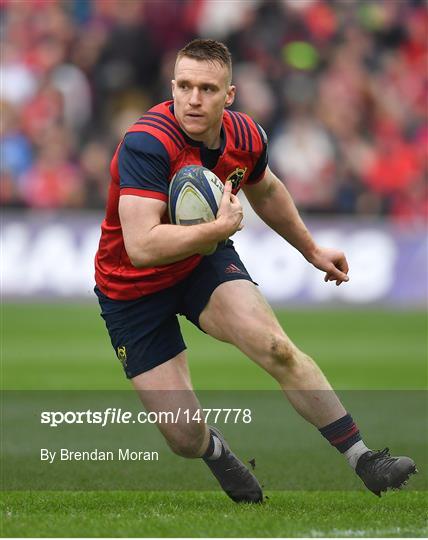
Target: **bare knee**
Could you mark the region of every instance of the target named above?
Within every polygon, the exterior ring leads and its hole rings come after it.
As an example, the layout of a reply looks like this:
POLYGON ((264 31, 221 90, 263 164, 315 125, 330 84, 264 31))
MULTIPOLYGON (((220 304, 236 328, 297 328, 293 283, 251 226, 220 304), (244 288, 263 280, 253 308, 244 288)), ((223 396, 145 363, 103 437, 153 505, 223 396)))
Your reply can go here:
POLYGON ((290 369, 294 367, 298 361, 298 348, 284 335, 272 335, 270 339, 269 354, 271 361, 276 367, 290 369))
POLYGON ((180 426, 177 426, 173 433, 165 435, 168 444, 174 453, 182 457, 191 458, 201 457, 205 449, 206 441, 206 431, 205 424, 200 424, 193 426, 190 424, 180 429, 180 426))
POLYGON ((278 380, 282 380, 291 376, 298 376, 299 372, 304 372, 308 363, 312 363, 311 359, 296 347, 286 335, 272 335, 270 340, 269 355, 269 372, 278 380))

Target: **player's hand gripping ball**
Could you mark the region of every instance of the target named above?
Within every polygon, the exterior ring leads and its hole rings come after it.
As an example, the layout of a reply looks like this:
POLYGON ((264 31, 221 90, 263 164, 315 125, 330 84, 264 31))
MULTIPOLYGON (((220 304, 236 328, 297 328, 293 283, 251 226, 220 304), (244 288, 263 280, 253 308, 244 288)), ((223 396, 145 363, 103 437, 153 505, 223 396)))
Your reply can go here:
POLYGON ((183 225, 191 225, 210 222, 215 220, 224 190, 224 186, 220 179, 212 172, 203 166, 191 165, 182 168, 175 174, 170 184, 169 191, 169 216, 172 224, 183 225))
MULTIPOLYGON (((224 190, 224 186, 220 179, 211 171, 203 166, 194 165, 190 165, 182 168, 175 174, 171 181, 169 189, 169 206, 168 204, 170 223, 184 226, 210 222, 216 219, 217 214, 224 190)), ((199 254, 206 255, 211 255, 216 249, 218 244, 213 244, 199 254)))

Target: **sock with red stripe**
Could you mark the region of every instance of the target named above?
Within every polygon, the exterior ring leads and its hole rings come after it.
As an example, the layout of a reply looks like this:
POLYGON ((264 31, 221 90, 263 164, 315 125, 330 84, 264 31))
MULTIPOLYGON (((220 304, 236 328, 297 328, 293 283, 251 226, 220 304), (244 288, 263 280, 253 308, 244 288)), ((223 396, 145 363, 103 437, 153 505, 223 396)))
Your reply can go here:
POLYGON ((360 456, 370 450, 368 449, 362 440, 358 427, 354 422, 351 415, 349 413, 341 418, 319 429, 320 433, 341 453, 345 455, 351 467, 355 469, 357 463, 360 456))

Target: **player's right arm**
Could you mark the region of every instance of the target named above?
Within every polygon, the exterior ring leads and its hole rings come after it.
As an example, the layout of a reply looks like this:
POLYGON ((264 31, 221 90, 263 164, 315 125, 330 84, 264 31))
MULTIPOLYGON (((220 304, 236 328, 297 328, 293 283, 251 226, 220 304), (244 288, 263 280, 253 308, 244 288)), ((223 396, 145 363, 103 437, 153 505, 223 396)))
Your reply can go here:
POLYGON ((212 251, 212 246, 234 234, 240 228, 243 215, 241 206, 238 199, 231 192, 232 187, 230 181, 226 184, 216 221, 189 226, 162 224, 161 220, 167 206, 165 202, 157 199, 130 195, 121 195, 119 202, 119 212, 125 247, 132 264, 137 268, 155 266, 177 262, 197 253, 202 254, 212 251))
POLYGON ((132 264, 136 267, 151 267, 180 261, 192 255, 210 253, 217 243, 229 237, 239 228, 242 218, 242 209, 238 200, 231 192, 231 186, 226 187, 217 218, 213 223, 185 226, 173 225, 161 223, 167 209, 170 169, 170 156, 163 142, 156 137, 146 132, 139 132, 126 134, 120 149, 118 159, 118 172, 120 184, 119 213, 125 247, 132 264))

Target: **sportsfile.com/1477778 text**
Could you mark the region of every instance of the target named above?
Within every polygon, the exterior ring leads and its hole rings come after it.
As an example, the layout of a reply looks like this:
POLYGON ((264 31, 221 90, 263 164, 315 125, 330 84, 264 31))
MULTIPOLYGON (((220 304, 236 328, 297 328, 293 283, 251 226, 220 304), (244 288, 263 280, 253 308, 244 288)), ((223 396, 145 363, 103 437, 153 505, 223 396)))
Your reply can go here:
POLYGON ((92 424, 102 427, 113 424, 155 424, 204 422, 217 423, 237 423, 241 422, 245 424, 251 423, 253 419, 252 410, 248 408, 206 408, 193 410, 179 407, 173 411, 140 411, 136 414, 130 411, 110 407, 100 411, 93 411, 89 409, 85 411, 42 411, 40 417, 40 423, 48 425, 50 427, 57 427, 63 424, 92 424))

